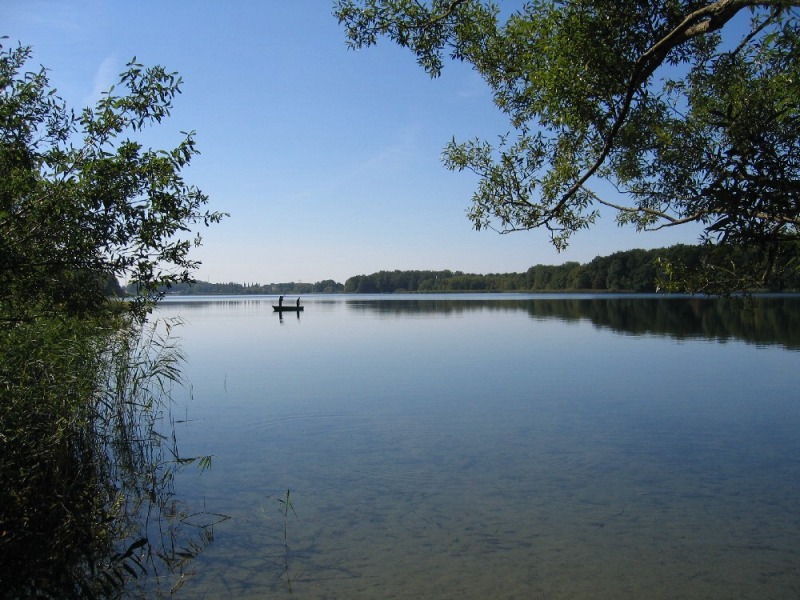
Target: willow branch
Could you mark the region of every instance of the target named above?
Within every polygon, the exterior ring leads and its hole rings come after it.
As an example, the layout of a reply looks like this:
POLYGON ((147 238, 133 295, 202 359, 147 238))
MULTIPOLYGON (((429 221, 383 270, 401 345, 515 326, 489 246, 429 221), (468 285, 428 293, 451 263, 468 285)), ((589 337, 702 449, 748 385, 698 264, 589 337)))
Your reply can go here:
POLYGON ((560 210, 597 171, 608 157, 615 144, 618 134, 627 119, 636 93, 644 83, 663 62, 669 52, 692 38, 708 34, 721 28, 743 8, 758 6, 773 6, 777 9, 790 5, 798 5, 798 2, 738 0, 716 0, 718 1, 692 12, 679 24, 639 57, 634 67, 626 89, 625 96, 602 149, 595 161, 584 173, 564 194, 554 208, 554 212, 560 210))
MULTIPOLYGON (((620 205, 603 199, 592 192, 587 190, 596 202, 623 213, 634 214, 643 214, 659 218, 668 222, 660 224, 656 227, 645 228, 649 231, 657 231, 664 228, 694 222, 711 215, 720 215, 725 213, 723 209, 711 210, 700 210, 681 218, 675 217, 663 211, 647 207, 635 207, 620 205)), ((763 212, 752 213, 752 218, 774 223, 780 227, 787 225, 800 226, 800 217, 783 215, 776 215, 763 212)))
MULTIPOLYGON (((432 15, 428 20, 426 26, 431 26, 436 24, 446 19, 452 15, 458 7, 459 5, 463 4, 468 0, 452 0, 450 3, 442 13, 436 16, 432 15)), ((420 8, 424 8, 418 1, 417 4, 420 8)))

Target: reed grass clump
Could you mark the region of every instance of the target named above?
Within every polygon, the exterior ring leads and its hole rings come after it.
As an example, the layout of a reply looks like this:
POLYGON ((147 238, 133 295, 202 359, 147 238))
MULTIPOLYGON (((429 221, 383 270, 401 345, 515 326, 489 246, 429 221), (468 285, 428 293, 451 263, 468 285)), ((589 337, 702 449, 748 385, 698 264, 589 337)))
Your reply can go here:
POLYGON ((179 456, 170 409, 170 388, 179 382, 181 353, 170 336, 170 324, 121 323, 119 315, 113 319, 44 319, 0 328, 0 458, 0 588, 7 597, 93 598, 112 597, 133 586, 146 586, 153 595, 185 580, 188 562, 213 539, 213 523, 223 517, 204 515, 200 525, 187 526, 189 512, 175 496, 172 482, 176 468, 193 460, 179 456))

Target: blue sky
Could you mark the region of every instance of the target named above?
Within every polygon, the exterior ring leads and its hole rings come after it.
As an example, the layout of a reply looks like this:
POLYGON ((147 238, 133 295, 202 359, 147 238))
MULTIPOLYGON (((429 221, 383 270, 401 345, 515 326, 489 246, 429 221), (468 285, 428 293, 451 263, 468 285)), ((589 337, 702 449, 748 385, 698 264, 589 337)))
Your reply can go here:
POLYGON ((171 117, 148 136, 154 147, 172 147, 181 140, 180 131, 195 131, 200 152, 185 177, 211 197, 211 208, 232 214, 221 224, 202 231, 204 243, 193 255, 203 263, 195 276, 213 282, 312 282, 330 278, 343 282, 349 276, 386 269, 447 269, 478 273, 523 271, 535 264, 559 264, 568 260, 583 262, 619 250, 696 242, 697 230, 685 229, 639 234, 628 228, 618 228, 609 215, 592 229, 577 235, 564 253, 555 252, 543 231, 506 235, 475 231, 465 214, 477 180, 469 174, 448 172, 440 163, 441 148, 454 136, 461 141, 478 136, 494 142, 510 125, 493 105, 488 87, 467 65, 447 64, 442 77, 432 81, 416 63, 412 54, 386 42, 362 51, 349 50, 328 0, 245 0, 226 2, 171 0, 127 2, 106 0, 4 0, 0 9, 1 35, 34 48, 33 69, 40 64, 51 70, 51 82, 72 107, 91 105, 115 80, 132 56, 145 65, 162 64, 185 79, 171 117))

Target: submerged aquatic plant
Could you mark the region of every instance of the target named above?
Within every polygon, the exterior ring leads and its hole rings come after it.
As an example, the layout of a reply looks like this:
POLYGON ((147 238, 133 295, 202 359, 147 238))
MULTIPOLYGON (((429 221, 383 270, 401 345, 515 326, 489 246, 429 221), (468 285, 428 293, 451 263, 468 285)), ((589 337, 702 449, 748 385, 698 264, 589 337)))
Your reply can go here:
POLYGON ((286 490, 285 497, 276 499, 278 500, 276 501, 282 505, 282 510, 284 521, 284 543, 288 551, 288 513, 290 509, 295 516, 297 516, 293 506, 290 500, 290 489, 286 490))
POLYGON ((295 510, 290 498, 290 489, 287 489, 283 496, 274 498, 279 506, 279 510, 283 519, 283 544, 284 548, 283 555, 283 567, 288 591, 292 594, 292 581, 290 575, 289 559, 290 553, 290 548, 288 538, 288 517, 290 509, 296 518, 297 516, 295 510))

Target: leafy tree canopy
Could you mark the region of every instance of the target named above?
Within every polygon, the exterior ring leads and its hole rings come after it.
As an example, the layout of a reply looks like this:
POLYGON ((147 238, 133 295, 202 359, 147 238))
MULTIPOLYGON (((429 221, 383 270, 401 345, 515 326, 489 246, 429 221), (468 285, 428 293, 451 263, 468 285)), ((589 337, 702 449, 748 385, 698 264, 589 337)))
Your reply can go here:
POLYGON ((146 572, 164 565, 182 579, 183 567, 210 539, 204 526, 200 542, 178 540, 185 516, 172 490, 173 470, 191 460, 180 457, 163 426, 170 423, 167 390, 179 380, 179 353, 169 338, 170 324, 147 324, 143 317, 164 286, 188 280, 195 263, 189 257, 196 225, 217 222, 223 215, 205 210, 207 198, 201 191, 185 183, 181 174, 197 151, 190 133, 172 150, 151 150, 138 141, 144 129, 168 117, 181 80, 161 67, 146 68, 132 60, 120 78, 118 93, 113 88, 92 107, 78 112, 69 109, 50 84, 46 69, 26 70, 30 48, 0 46, 0 384, 0 578, 5 598, 74 598, 119 597, 133 588, 127 583, 146 572), (140 302, 109 303, 106 298, 121 293, 117 277, 135 280, 140 302), (129 319, 121 306, 133 308, 129 319))
POLYGON ((137 282, 143 300, 157 296, 160 286, 188 280, 196 263, 189 258, 190 248, 201 240, 192 233, 193 226, 218 222, 224 215, 206 210, 207 196, 184 181, 181 173, 197 152, 191 132, 174 149, 164 150, 146 149, 133 136, 168 116, 182 80, 160 67, 146 68, 133 60, 119 79, 120 94, 113 88, 92 107, 76 112, 68 108, 49 83, 47 70, 24 71, 32 50, 23 46, 6 48, 0 45, 0 310, 0 319, 7 324, 47 314, 75 314, 94 311, 104 300, 108 281, 120 276, 137 282))
POLYGON ((715 287, 763 286, 786 269, 796 269, 800 220, 800 74, 798 70, 799 2, 728 0, 709 2, 669 0, 530 1, 502 21, 499 5, 471 0, 339 0, 334 10, 353 48, 371 46, 383 36, 414 52, 420 65, 432 76, 439 76, 446 56, 472 64, 491 87, 497 107, 507 115, 514 130, 494 144, 478 139, 447 144, 443 160, 448 169, 474 171, 480 178, 468 215, 477 229, 490 228, 505 232, 544 227, 556 247, 563 250, 572 234, 595 223, 601 205, 614 209, 618 221, 645 231, 695 222, 702 226, 707 244, 755 247, 761 254, 750 272, 728 264, 723 277, 711 254, 704 267, 715 287))

